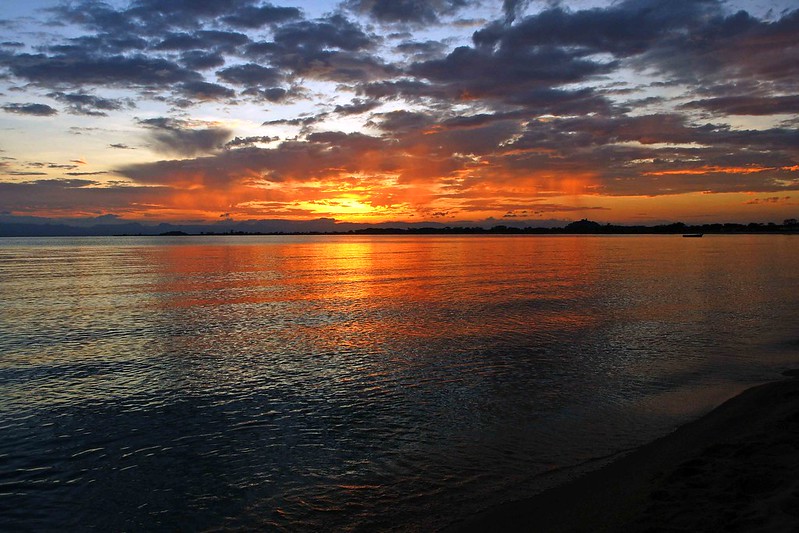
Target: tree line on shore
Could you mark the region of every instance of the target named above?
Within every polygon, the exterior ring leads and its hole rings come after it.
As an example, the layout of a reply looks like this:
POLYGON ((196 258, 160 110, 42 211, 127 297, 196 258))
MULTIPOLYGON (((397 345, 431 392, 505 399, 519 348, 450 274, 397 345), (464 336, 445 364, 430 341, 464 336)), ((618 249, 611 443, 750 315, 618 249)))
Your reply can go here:
POLYGON ((65 236, 156 236, 207 235, 345 235, 349 234, 364 235, 396 234, 403 235, 444 234, 687 234, 733 234, 746 233, 799 234, 799 223, 792 217, 780 223, 714 223, 691 225, 680 222, 656 225, 626 225, 595 222, 587 219, 578 220, 558 227, 523 225, 518 222, 494 225, 469 223, 449 226, 439 223, 402 223, 359 224, 350 222, 340 222, 333 219, 319 219, 307 221, 269 220, 226 221, 222 223, 190 224, 160 223, 152 226, 133 221, 115 221, 111 223, 88 225, 75 225, 48 220, 19 223, 0 220, 0 237, 65 236))
MULTIPOLYGON (((544 228, 538 227, 517 227, 498 225, 488 228, 476 226, 414 227, 404 228, 382 227, 372 227, 343 231, 273 232, 254 232, 231 230, 227 232, 203 232, 202 235, 261 235, 276 234, 341 235, 354 234, 377 235, 406 234, 410 235, 429 234, 700 234, 777 233, 799 233, 799 222, 795 219, 785 219, 782 224, 770 223, 712 223, 697 225, 690 225, 680 222, 652 226, 640 225, 631 225, 603 224, 586 219, 568 223, 565 227, 544 228)), ((160 235, 187 235, 187 233, 180 231, 164 232, 160 235)))

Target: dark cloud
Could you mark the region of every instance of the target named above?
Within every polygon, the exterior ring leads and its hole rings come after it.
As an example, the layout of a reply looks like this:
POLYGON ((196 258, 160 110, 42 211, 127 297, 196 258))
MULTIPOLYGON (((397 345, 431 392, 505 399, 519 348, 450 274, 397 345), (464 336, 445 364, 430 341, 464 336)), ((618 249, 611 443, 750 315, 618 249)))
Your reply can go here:
POLYGON ((401 98, 409 100, 416 100, 426 97, 431 97, 443 100, 448 99, 451 92, 446 86, 442 87, 411 78, 404 78, 399 80, 372 82, 373 83, 360 84, 357 88, 357 93, 373 99, 390 100, 401 98))
POLYGON ((698 100, 682 105, 682 109, 703 109, 715 113, 725 115, 759 115, 792 114, 799 113, 799 95, 790 95, 788 96, 735 96, 721 97, 698 100))
POLYGON ((165 153, 186 156, 195 156, 199 154, 212 152, 220 149, 232 137, 232 131, 227 128, 208 126, 200 128, 193 127, 190 123, 181 120, 163 117, 140 120, 140 124, 149 130, 149 138, 153 141, 155 150, 165 153))
POLYGON ((192 81, 183 83, 178 86, 178 92, 187 98, 193 101, 211 101, 235 97, 235 91, 226 87, 221 85, 203 81, 192 81))
POLYGON ((325 132, 319 132, 308 135, 307 140, 307 146, 318 146, 322 145, 322 149, 328 149, 333 148, 341 150, 352 150, 358 152, 362 152, 371 150, 376 151, 385 147, 385 140, 380 138, 360 133, 349 133, 334 131, 329 131, 325 132))
POLYGON ((94 0, 82 0, 61 4, 49 10, 54 14, 53 23, 58 24, 67 22, 79 25, 94 30, 118 35, 123 34, 134 34, 140 29, 137 25, 135 19, 123 10, 118 10, 106 3, 94 0))
POLYGON ((18 183, 0 182, 0 210, 12 211, 16 213, 34 213, 43 211, 60 210, 72 214, 84 210, 122 210, 138 203, 153 203, 170 191, 162 187, 110 186, 99 186, 97 182, 77 178, 56 180, 40 180, 18 183))
POLYGON ((237 32, 200 30, 192 33, 173 33, 168 35, 153 48, 157 50, 213 50, 219 52, 232 53, 238 47, 243 46, 249 42, 249 38, 245 35, 237 32))
POLYGON ((107 171, 96 171, 94 172, 66 172, 65 175, 70 176, 84 176, 101 175, 106 174, 109 172, 107 171))
POLYGON ((203 42, 199 37, 186 33, 180 33, 178 34, 171 34, 167 36, 160 42, 154 46, 154 50, 191 50, 203 48, 203 42))
POLYGON ((293 74, 309 78, 347 83, 364 82, 393 76, 399 72, 397 68, 387 63, 375 55, 364 53, 324 50, 303 54, 289 54, 280 56, 274 60, 280 67, 290 70, 293 74))
POLYGON ((67 40, 65 44, 56 44, 45 47, 45 50, 53 54, 69 55, 82 54, 106 54, 104 55, 125 53, 131 51, 142 51, 147 48, 148 44, 146 40, 137 35, 127 35, 123 33, 119 34, 102 33, 95 35, 78 37, 67 40))
MULTIPOLYGON (((512 48, 504 47, 496 51, 483 48, 459 47, 445 58, 418 63, 411 66, 410 72, 416 76, 435 83, 435 90, 445 89, 451 99, 467 101, 475 99, 484 99, 523 104, 524 95, 542 91, 554 86, 584 81, 595 75, 611 73, 618 65, 614 62, 598 62, 584 58, 572 51, 551 47, 530 49, 526 47, 512 48)), ((542 99, 534 99, 537 104, 542 99)))
POLYGON ((231 66, 218 72, 220 81, 244 87, 246 95, 274 102, 285 100, 288 94, 280 91, 279 82, 288 76, 344 82, 364 82, 393 75, 399 70, 368 51, 374 50, 379 40, 375 35, 367 34, 360 25, 339 13, 305 21, 297 8, 278 7, 251 0, 211 0, 163 2, 152 0, 138 0, 118 9, 106 4, 86 0, 62 5, 54 10, 59 20, 72 22, 96 30, 97 34, 78 37, 47 46, 41 54, 5 54, 0 61, 17 78, 51 88, 101 86, 174 91, 183 98, 172 102, 186 108, 195 94, 202 100, 229 96, 220 87, 200 86, 215 81, 206 79, 196 71, 223 66, 229 57, 244 55, 257 63, 231 66), (221 24, 249 29, 268 24, 272 30, 273 41, 254 43, 243 33, 226 29, 221 24))
POLYGON ((231 150, 226 150, 215 155, 186 160, 176 160, 130 165, 120 168, 117 172, 140 183, 169 185, 187 182, 200 183, 207 187, 222 188, 234 183, 255 179, 277 182, 292 181, 305 182, 329 177, 331 172, 342 173, 353 173, 365 170, 374 171, 377 160, 382 165, 389 165, 384 158, 364 157, 368 153, 378 153, 386 148, 386 140, 357 133, 326 132, 310 135, 308 141, 298 141, 284 142, 274 149, 247 147, 231 150))
POLYGON ((399 70, 371 52, 378 44, 380 38, 366 33, 360 26, 339 14, 335 14, 315 20, 303 20, 282 25, 274 29, 274 41, 252 43, 246 47, 245 53, 248 58, 262 62, 268 61, 272 66, 282 70, 288 75, 306 78, 344 82, 362 82, 382 78, 396 74, 399 70))
POLYGON ((24 104, 18 103, 12 103, 1 106, 3 110, 10 113, 22 114, 36 116, 50 116, 58 114, 57 110, 45 104, 33 103, 28 103, 24 104))
MULTIPOLYGON (((116 34, 143 35, 164 38, 176 30, 201 30, 209 26, 218 26, 220 21, 233 28, 254 29, 267 25, 279 23, 298 18, 302 15, 298 9, 290 7, 277 7, 254 0, 171 0, 167 2, 160 0, 134 0, 125 7, 116 8, 104 2, 93 0, 84 0, 66 3, 52 10, 59 21, 68 21, 94 30, 116 34)), ((179 39, 173 42, 177 46, 189 41, 179 39)), ((163 45, 168 49, 171 45, 167 43, 163 45)))
POLYGON ((530 0, 503 0, 503 11, 505 14, 505 23, 508 24, 512 23, 519 16, 521 12, 530 2, 530 0))
POLYGON ((255 88, 249 88, 243 91, 241 95, 253 97, 258 100, 262 100, 275 103, 283 102, 290 99, 291 93, 286 89, 278 87, 274 87, 265 89, 255 88))
POLYGON ((122 149, 126 150, 131 149, 136 149, 134 148, 122 143, 112 143, 114 144, 109 144, 109 147, 117 149, 122 149))
MULTIPOLYGON (((607 7, 573 11, 558 7, 550 8, 512 24, 495 22, 476 32, 472 39, 478 49, 490 50, 496 55, 533 48, 552 47, 569 51, 577 57, 587 57, 592 54, 610 53, 617 59, 627 59, 635 68, 654 70, 670 76, 672 80, 695 85, 734 80, 738 83, 769 81, 787 89, 799 73, 799 65, 790 59, 799 49, 799 10, 785 13, 777 20, 771 22, 758 19, 745 12, 727 14, 725 4, 718 0, 680 0, 666 3, 653 0, 627 0, 607 7)), ((505 2, 507 6, 518 2, 505 2)))
POLYGON ((343 115, 355 115, 371 111, 380 105, 380 101, 370 100, 364 100, 356 98, 350 104, 344 105, 337 105, 333 112, 343 115))
MULTIPOLYGON (((709 153, 716 151, 719 157, 732 160, 736 157, 729 152, 747 148, 756 151, 769 151, 788 150, 799 145, 799 131, 790 129, 742 130, 723 125, 691 125, 684 116, 672 113, 651 115, 606 117, 598 116, 574 117, 548 121, 532 121, 527 124, 525 135, 514 144, 518 148, 544 148, 557 150, 565 156, 574 151, 573 157, 577 158, 585 156, 579 149, 594 149, 598 147, 633 142, 643 145, 670 144, 694 145, 709 153)), ((745 159, 753 157, 749 152, 741 155, 745 159)))
MULTIPOLYGON (((605 8, 571 11, 558 7, 547 9, 540 13, 523 19, 514 25, 496 23, 476 32, 473 38, 476 45, 483 47, 499 47, 505 49, 517 49, 535 46, 550 46, 581 47, 594 52, 610 52, 617 56, 627 56, 645 51, 654 42, 673 32, 681 32, 700 25, 707 17, 717 14, 720 9, 720 3, 714 0, 676 0, 666 3, 655 0, 628 0, 605 8)), ((515 8, 519 2, 505 2, 505 6, 515 8)))
POLYGON ((250 59, 259 60, 267 60, 275 55, 280 53, 284 48, 272 41, 258 41, 256 42, 252 42, 244 48, 244 55, 250 59))
POLYGON ((499 121, 513 120, 525 123, 529 116, 525 111, 514 111, 502 113, 483 113, 465 116, 456 115, 442 118, 438 123, 440 128, 451 129, 471 129, 481 127, 499 121))
POLYGON ((278 139, 276 137, 262 136, 252 136, 250 137, 236 137, 223 146, 227 149, 233 148, 248 147, 255 146, 256 143, 261 143, 266 144, 278 139))
POLYGON ((698 28, 692 28, 693 34, 691 40, 675 35, 672 39, 659 43, 640 58, 640 62, 652 65, 675 78, 685 82, 709 85, 717 83, 759 84, 770 83, 777 91, 794 93, 795 81, 799 73, 799 64, 791 59, 799 52, 799 10, 795 10, 772 22, 760 20, 743 11, 727 16, 717 15, 698 28))
MULTIPOLYGON (((739 88, 757 79, 795 79, 799 74, 797 64, 786 59, 795 48, 799 52, 799 16, 792 12, 772 23, 763 22, 743 13, 725 16, 723 3, 715 0, 680 1, 667 4, 647 0, 621 2, 606 8, 571 11, 558 7, 551 8, 513 24, 497 21, 474 33, 474 47, 459 47, 443 58, 418 60, 406 70, 410 78, 359 85, 358 93, 374 98, 404 98, 412 101, 424 98, 521 106, 542 114, 574 114, 623 112, 624 108, 615 110, 605 95, 592 89, 564 90, 559 86, 595 80, 600 76, 610 75, 626 63, 641 68, 668 70, 680 74, 682 81, 734 79, 739 88), (762 60, 756 66, 749 57, 760 54, 762 60), (746 78, 746 69, 758 70, 746 78), (738 47, 734 58, 728 50, 738 47), (742 43, 749 43, 744 51, 742 43)), ((406 43, 397 47, 398 51, 426 53, 435 50, 433 43, 406 43)), ((507 14, 518 13, 524 2, 507 1, 505 5, 507 14)), ((770 103, 792 109, 790 96, 770 103)), ((765 100, 756 113, 767 114, 765 100)), ((723 106, 723 101, 707 101, 708 105, 723 106)))
POLYGON ((613 106, 607 98, 593 89, 588 88, 577 90, 569 90, 545 88, 540 88, 508 95, 503 99, 508 103, 524 106, 537 114, 570 115, 584 115, 592 113, 603 114, 610 114, 613 110, 613 106))
POLYGON ((347 0, 343 3, 347 8, 359 13, 367 15, 382 23, 400 23, 427 24, 439 22, 441 17, 452 15, 475 2, 468 0, 347 0))
POLYGON ((268 62, 288 75, 306 78, 344 82, 363 82, 388 77, 399 73, 399 69, 367 50, 375 47, 376 39, 363 32, 360 27, 338 15, 323 19, 293 23, 283 26, 275 33, 275 40, 271 42, 256 42, 246 47, 245 53, 248 58, 260 62, 268 62))
POLYGON ((48 87, 91 85, 98 86, 130 88, 135 87, 170 87, 174 84, 202 80, 200 75, 165 59, 146 56, 141 54, 129 56, 58 55, 50 56, 43 54, 20 54, 0 59, 13 75, 33 83, 48 87))
POLYGON ((136 0, 131 3, 131 7, 124 12, 125 15, 139 20, 151 31, 168 27, 179 27, 192 28, 199 27, 204 20, 214 19, 236 13, 253 5, 254 0, 171 0, 167 2, 160 0, 136 0))
POLYGON ((6 175, 19 176, 43 176, 48 174, 44 172, 26 171, 9 171, 4 173, 8 174, 6 175))
POLYGON ((773 197, 759 198, 755 198, 749 201, 745 202, 748 205, 771 204, 778 203, 783 203, 787 202, 792 198, 789 196, 779 197, 778 195, 773 197))
POLYGON ((300 126, 307 127, 322 121, 323 119, 327 117, 327 114, 323 113, 315 115, 295 118, 293 119, 278 119, 266 121, 262 124, 263 126, 278 125, 300 126))
POLYGON ((429 114, 420 112, 412 112, 404 110, 399 110, 377 114, 370 120, 369 125, 377 127, 386 132, 396 134, 406 132, 420 131, 430 126, 434 120, 429 114))
POLYGON ((422 42, 404 42, 395 46, 396 51, 403 54, 414 56, 417 61, 435 59, 445 54, 447 47, 443 42, 429 40, 422 42))
POLYGON ((337 14, 311 21, 305 20, 283 25, 276 29, 274 33, 274 42, 282 48, 292 50, 311 50, 338 49, 348 51, 359 51, 371 48, 375 45, 374 38, 366 34, 360 26, 341 15, 337 14))
POLYGON ((129 109, 135 107, 135 103, 129 99, 111 99, 85 93, 75 93, 53 92, 46 95, 66 105, 68 112, 79 115, 100 116, 106 116, 108 111, 115 111, 123 109, 129 109))
POLYGON ((225 64, 225 58, 220 52, 209 52, 201 50, 190 50, 181 54, 180 61, 186 68, 193 70, 205 70, 222 66, 225 64))
POLYGON ((282 74, 278 69, 267 67, 252 63, 234 66, 218 71, 217 76, 221 79, 232 84, 246 86, 262 86, 269 87, 277 85, 282 80, 282 74))
POLYGON ((495 23, 473 34, 475 45, 480 48, 517 50, 526 47, 555 46, 583 50, 585 54, 609 53, 618 58, 630 58, 633 65, 641 69, 655 69, 685 83, 707 83, 719 80, 744 79, 770 80, 792 86, 799 72, 799 65, 790 59, 799 49, 799 10, 786 13, 777 20, 770 22, 758 19, 743 11, 727 15, 724 3, 716 0, 682 0, 666 3, 649 0, 630 0, 607 7, 577 11, 554 8, 526 18, 513 25, 495 23))
POLYGON ((236 28, 256 29, 267 25, 271 25, 301 18, 302 13, 299 9, 292 7, 277 7, 270 4, 266 4, 259 6, 243 6, 234 13, 226 16, 221 19, 226 23, 236 28))
POLYGON ((99 184, 96 182, 91 180, 75 178, 71 178, 69 179, 46 179, 38 180, 28 183, 35 185, 49 185, 61 188, 77 188, 86 187, 99 184))
POLYGON ((449 126, 445 123, 434 126, 422 132, 422 135, 415 135, 400 141, 402 145, 425 146, 433 157, 445 159, 461 156, 484 156, 494 154, 499 147, 508 142, 523 131, 523 126, 516 120, 499 120, 467 127, 455 127, 449 126))

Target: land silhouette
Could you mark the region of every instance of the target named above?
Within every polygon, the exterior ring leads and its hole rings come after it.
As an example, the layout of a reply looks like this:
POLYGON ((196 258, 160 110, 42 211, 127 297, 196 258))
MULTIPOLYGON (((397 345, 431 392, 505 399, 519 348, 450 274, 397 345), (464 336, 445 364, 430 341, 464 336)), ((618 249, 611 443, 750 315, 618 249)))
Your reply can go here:
POLYGON ((365 224, 338 222, 332 219, 321 219, 305 221, 265 220, 232 221, 210 224, 180 224, 162 223, 155 225, 147 225, 136 222, 118 221, 114 223, 76 224, 54 222, 0 221, 0 237, 69 236, 175 236, 198 235, 383 235, 471 234, 656 234, 799 234, 799 221, 793 217, 780 223, 712 223, 693 225, 680 222, 656 225, 627 225, 604 223, 583 219, 560 226, 550 227, 505 224, 489 225, 447 225, 439 223, 393 223, 365 224))

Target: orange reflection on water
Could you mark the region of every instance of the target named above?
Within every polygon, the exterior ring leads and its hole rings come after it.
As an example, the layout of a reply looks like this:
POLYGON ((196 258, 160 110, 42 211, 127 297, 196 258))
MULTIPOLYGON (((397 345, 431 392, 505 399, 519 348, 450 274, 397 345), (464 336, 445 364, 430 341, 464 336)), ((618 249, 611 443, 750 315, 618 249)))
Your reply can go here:
MULTIPOLYGON (((390 372, 391 364, 420 365, 406 343, 438 347, 442 350, 495 349, 504 342, 535 350, 536 340, 600 330, 605 332, 602 341, 621 356, 597 362, 597 371, 628 373, 636 378, 663 371, 665 363, 640 356, 673 346, 674 323, 701 329, 717 326, 707 310, 718 311, 720 304, 706 287, 718 284, 719 270, 706 264, 717 259, 706 247, 719 244, 713 238, 692 244, 673 237, 363 236, 306 237, 196 237, 163 241, 167 245, 142 248, 157 275, 151 294, 157 306, 174 321, 187 321, 186 331, 204 332, 215 323, 238 324, 224 331, 225 343, 257 349, 274 342, 313 354, 380 354, 386 364, 362 373, 380 384, 379 372, 390 372)), ((729 313, 737 313, 741 299, 731 298, 729 313)), ((206 342, 218 342, 221 333, 213 331, 206 342)), ((740 252, 740 261, 752 262, 749 252, 740 252)), ((748 301, 756 303, 759 295, 747 292, 748 301)), ((675 373, 686 364, 675 359, 675 373)), ((205 340, 185 339, 189 346, 205 340)))
MULTIPOLYGON (((36 257, 6 270, 0 295, 12 324, 51 314, 51 327, 66 317, 79 335, 70 333, 61 343, 110 358, 134 349, 136 353, 213 354, 226 361, 211 372, 201 365, 180 366, 179 383, 258 379, 247 364, 251 359, 281 353, 288 361, 298 357, 315 358, 297 368, 340 382, 357 379, 370 383, 363 391, 377 394, 385 382, 396 380, 397 369, 429 364, 435 357, 444 356, 473 374, 490 376, 500 365, 478 359, 512 351, 536 355, 541 348, 575 357, 571 345, 588 342, 613 355, 590 360, 591 371, 638 378, 690 371, 693 360, 673 353, 703 354, 701 342, 710 332, 722 339, 738 333, 725 330, 731 318, 748 327, 745 342, 754 346, 782 326, 756 327, 785 291, 770 285, 793 270, 784 266, 795 263, 795 246, 790 237, 736 236, 689 240, 674 236, 349 236, 257 237, 218 236, 138 239, 71 250, 39 248, 36 257), (31 302, 53 297, 48 306, 32 307, 19 294, 29 295, 31 302), (69 265, 67 270, 51 268, 56 263, 69 265), (122 317, 106 324, 105 317, 122 317), (317 366, 316 358, 331 360, 317 366), (345 362, 350 373, 340 371, 345 362)), ((62 348, 26 354, 27 360, 42 364, 62 358, 62 348)), ((101 388, 103 381, 85 381, 87 387, 101 388)))
MULTIPOLYGON (((162 274, 154 291, 164 309, 205 309, 204 314, 225 313, 225 320, 233 314, 243 321, 262 320, 266 329, 289 332, 311 351, 319 354, 359 351, 389 354, 401 339, 479 339, 545 331, 565 331, 588 327, 602 318, 595 312, 572 304, 597 277, 592 248, 579 238, 565 239, 466 236, 462 237, 326 236, 322 237, 197 237, 151 250, 162 274)), ((265 329, 244 329, 236 335, 264 336, 265 329)), ((239 339, 235 342, 258 343, 257 339, 239 339)), ((180 315, 195 316, 197 311, 180 315)))

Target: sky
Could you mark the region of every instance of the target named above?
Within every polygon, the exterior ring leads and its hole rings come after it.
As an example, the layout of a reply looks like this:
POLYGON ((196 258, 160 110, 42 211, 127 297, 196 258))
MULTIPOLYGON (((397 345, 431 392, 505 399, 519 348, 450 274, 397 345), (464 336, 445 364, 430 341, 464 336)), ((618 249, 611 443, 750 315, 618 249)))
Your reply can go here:
POLYGON ((259 0, 4 0, 0 21, 0 215, 5 220, 64 219, 195 222, 267 219, 462 223, 487 220, 520 223, 583 219, 630 224, 782 221, 799 216, 799 8, 795 0, 628 0, 624 1, 422 0, 265 1, 259 0))

